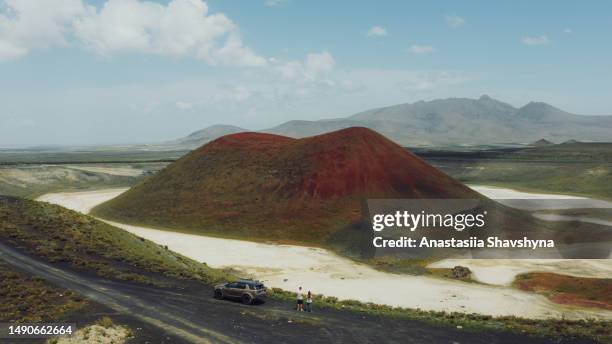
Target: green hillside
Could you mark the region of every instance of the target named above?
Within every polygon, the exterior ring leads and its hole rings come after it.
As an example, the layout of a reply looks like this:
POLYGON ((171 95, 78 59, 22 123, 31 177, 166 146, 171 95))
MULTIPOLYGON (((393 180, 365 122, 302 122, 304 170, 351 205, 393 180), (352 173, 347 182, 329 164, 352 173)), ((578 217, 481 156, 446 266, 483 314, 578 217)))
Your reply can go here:
POLYGON ((24 249, 28 252, 50 262, 66 263, 74 268, 92 271, 101 276, 144 283, 159 283, 155 276, 156 273, 183 279, 191 279, 211 283, 224 280, 229 276, 223 271, 213 269, 164 248, 152 242, 88 216, 54 205, 14 197, 0 196, 0 238, 4 242, 24 249))
POLYGON ((523 149, 463 153, 449 152, 428 152, 421 155, 431 164, 449 174, 460 181, 469 184, 483 184, 514 188, 527 191, 536 192, 570 194, 607 199, 612 199, 612 143, 567 143, 523 149))

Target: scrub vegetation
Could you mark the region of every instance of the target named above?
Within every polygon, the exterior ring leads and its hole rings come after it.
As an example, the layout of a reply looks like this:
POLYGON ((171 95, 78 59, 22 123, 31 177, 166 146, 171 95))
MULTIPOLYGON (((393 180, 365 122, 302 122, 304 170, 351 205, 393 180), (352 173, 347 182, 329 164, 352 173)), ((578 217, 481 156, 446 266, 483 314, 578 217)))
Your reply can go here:
POLYGON ((62 337, 49 339, 45 344, 93 344, 100 343, 123 344, 131 338, 133 338, 133 331, 127 326, 114 324, 111 318, 107 316, 103 316, 94 323, 80 329, 75 332, 74 335, 67 337, 62 337))
POLYGON ((0 322, 42 322, 55 320, 69 313, 82 309, 88 303, 81 296, 72 291, 55 287, 40 278, 32 277, 24 273, 15 270, 0 260, 0 306, 0 322))
POLYGON ((386 256, 374 259, 370 259, 364 262, 379 270, 398 274, 419 275, 423 275, 448 279, 453 279, 473 283, 480 283, 471 278, 471 272, 466 268, 459 266, 452 268, 434 268, 428 267, 429 264, 435 262, 437 259, 419 259, 415 258, 411 259, 404 259, 386 256), (453 270, 459 270, 464 268, 466 272, 462 274, 458 274, 453 270))
POLYGON ((612 279, 608 278, 592 278, 578 277, 548 273, 534 273, 519 274, 512 285, 520 289, 545 295, 547 298, 556 303, 574 305, 584 307, 591 307, 612 310, 612 279))

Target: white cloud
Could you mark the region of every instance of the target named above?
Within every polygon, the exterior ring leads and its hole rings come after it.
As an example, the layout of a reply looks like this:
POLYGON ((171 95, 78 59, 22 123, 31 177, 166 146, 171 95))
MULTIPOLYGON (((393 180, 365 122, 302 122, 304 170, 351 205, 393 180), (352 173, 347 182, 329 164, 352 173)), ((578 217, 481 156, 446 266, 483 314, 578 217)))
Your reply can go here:
POLYGON ((15 115, 9 115, 8 117, 4 119, 0 118, 0 123, 8 127, 19 128, 25 128, 32 127, 36 126, 36 122, 32 119, 21 116, 15 115))
POLYGON ((140 53, 179 56, 189 56, 201 59, 211 64, 258 66, 266 65, 266 59, 258 55, 243 44, 238 26, 223 13, 209 14, 207 4, 201 0, 172 0, 165 5, 145 0, 108 0, 99 9, 85 4, 83 0, 0 0, 0 60, 16 59, 27 55, 31 50, 69 44, 74 39, 100 55, 109 56, 120 53, 140 53))
POLYGON ((415 54, 425 54, 432 53, 434 50, 435 49, 431 46, 425 45, 412 45, 409 49, 409 51, 415 54))
POLYGON ((310 73, 314 75, 319 75, 324 74, 330 72, 334 68, 335 62, 331 54, 325 51, 321 53, 315 53, 307 55, 306 66, 310 73))
POLYGON ((242 102, 248 100, 251 96, 252 95, 251 91, 247 88, 241 85, 236 87, 235 86, 234 92, 230 94, 230 98, 235 101, 242 102))
POLYGON ((75 35, 90 48, 102 55, 111 55, 117 53, 137 52, 163 55, 192 56, 206 61, 211 64, 243 65, 256 66, 266 64, 266 60, 243 45, 238 28, 225 14, 209 14, 207 4, 200 0, 172 0, 166 6, 153 2, 137 0, 108 0, 101 9, 75 20, 75 35))
POLYGON ((265 5, 269 7, 276 7, 284 5, 289 1, 287 0, 265 0, 265 5))
POLYGON ((284 78, 289 79, 295 79, 309 81, 313 81, 321 78, 327 75, 334 69, 335 61, 332 55, 326 51, 319 53, 314 53, 308 54, 304 62, 292 61, 281 63, 277 66, 277 69, 284 78))
POLYGON ((27 54, 29 50, 28 48, 18 43, 8 39, 0 39, 0 61, 16 59, 23 56, 27 54))
POLYGON ((25 56, 32 50, 66 44, 65 36, 70 30, 74 18, 85 13, 86 8, 80 0, 0 0, 0 60, 14 59, 25 56))
POLYGON ((453 28, 457 28, 462 26, 465 24, 465 20, 461 17, 456 15, 446 15, 445 18, 445 20, 448 26, 453 28))
POLYGON ((387 31, 384 27, 378 26, 372 26, 368 31, 366 35, 369 37, 380 37, 385 36, 387 35, 387 31))
POLYGON ((525 36, 521 38, 521 42, 526 45, 532 46, 536 46, 548 44, 550 41, 547 36, 548 35, 542 34, 544 35, 536 36, 525 36))
POLYGON ((189 102, 181 101, 179 101, 175 103, 176 108, 177 108, 181 110, 191 110, 193 107, 194 106, 193 103, 189 102))
POLYGON ((412 72, 403 73, 403 79, 397 83, 399 88, 408 91, 434 92, 434 91, 457 85, 468 83, 472 77, 463 72, 435 71, 414 71, 412 72))
POLYGON ((573 30, 570 28, 565 28, 563 32, 567 34, 569 34, 573 33, 573 30))

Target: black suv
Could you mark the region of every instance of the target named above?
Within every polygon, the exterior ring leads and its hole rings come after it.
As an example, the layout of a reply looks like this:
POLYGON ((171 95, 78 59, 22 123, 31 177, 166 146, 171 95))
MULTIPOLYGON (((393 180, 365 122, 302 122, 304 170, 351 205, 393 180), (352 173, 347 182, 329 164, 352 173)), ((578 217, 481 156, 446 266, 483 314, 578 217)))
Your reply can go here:
POLYGON ((230 298, 233 299, 238 299, 245 304, 251 304, 256 301, 263 301, 266 295, 266 288, 261 282, 248 279, 242 279, 234 282, 216 285, 214 292, 214 297, 218 299, 230 298))

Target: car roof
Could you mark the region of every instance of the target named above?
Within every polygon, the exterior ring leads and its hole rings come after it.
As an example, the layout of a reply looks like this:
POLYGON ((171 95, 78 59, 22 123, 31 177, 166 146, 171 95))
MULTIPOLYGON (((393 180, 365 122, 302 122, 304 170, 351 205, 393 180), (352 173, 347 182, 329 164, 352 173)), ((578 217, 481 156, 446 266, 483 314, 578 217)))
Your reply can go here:
POLYGON ((236 282, 245 283, 250 285, 254 285, 263 284, 259 281, 258 281, 250 279, 241 279, 236 282))

